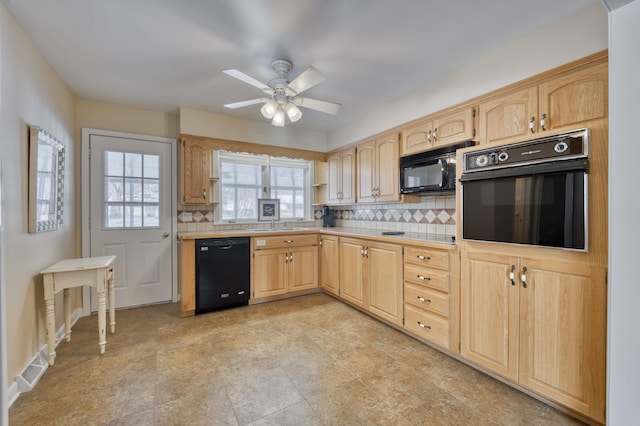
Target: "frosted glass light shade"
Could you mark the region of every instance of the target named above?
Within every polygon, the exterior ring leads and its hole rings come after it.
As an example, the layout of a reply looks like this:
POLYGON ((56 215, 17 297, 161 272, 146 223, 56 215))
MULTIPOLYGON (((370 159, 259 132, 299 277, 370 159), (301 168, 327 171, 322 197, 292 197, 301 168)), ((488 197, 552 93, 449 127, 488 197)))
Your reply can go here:
POLYGON ((280 127, 283 127, 285 124, 285 111, 281 108, 277 108, 273 116, 272 123, 272 125, 280 127))
POLYGON ((278 103, 272 99, 266 102, 261 109, 261 112, 264 117, 268 119, 272 119, 274 115, 279 108, 278 103))
POLYGON ((301 112, 297 106, 290 102, 285 105, 285 110, 291 122, 295 122, 299 120, 302 116, 301 112))

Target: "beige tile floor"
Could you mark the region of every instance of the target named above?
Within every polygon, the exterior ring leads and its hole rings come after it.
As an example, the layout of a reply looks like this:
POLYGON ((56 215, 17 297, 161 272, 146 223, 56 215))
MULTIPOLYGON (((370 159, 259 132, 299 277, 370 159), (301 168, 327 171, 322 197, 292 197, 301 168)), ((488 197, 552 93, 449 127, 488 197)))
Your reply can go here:
POLYGON ((176 303, 117 311, 117 334, 108 336, 106 353, 100 357, 97 342, 97 316, 82 318, 74 325, 71 343, 62 342, 58 347, 55 365, 47 370, 33 391, 21 395, 9 410, 10 425, 261 425, 551 425, 579 423, 560 412, 471 368, 324 294, 316 294, 282 301, 232 309, 181 319, 176 303))

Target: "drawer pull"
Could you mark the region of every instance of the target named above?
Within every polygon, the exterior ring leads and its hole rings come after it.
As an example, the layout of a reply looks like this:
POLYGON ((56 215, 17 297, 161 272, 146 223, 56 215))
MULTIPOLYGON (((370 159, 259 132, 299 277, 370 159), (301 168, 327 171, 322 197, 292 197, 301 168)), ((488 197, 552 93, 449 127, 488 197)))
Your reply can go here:
POLYGON ((428 325, 426 325, 422 323, 419 320, 417 323, 420 327, 424 329, 429 329, 430 331, 431 327, 428 325))
POLYGON ((418 300, 422 302, 431 303, 431 300, 430 299, 426 299, 420 296, 417 296, 418 300))
POLYGON ((431 257, 429 256, 417 255, 417 258, 420 260, 431 260, 431 257))
POLYGON ((283 242, 288 244, 293 243, 293 240, 284 240, 283 242))
POLYGON ((426 277, 421 275, 417 275, 417 278, 421 280, 425 280, 430 281, 430 277, 426 277))

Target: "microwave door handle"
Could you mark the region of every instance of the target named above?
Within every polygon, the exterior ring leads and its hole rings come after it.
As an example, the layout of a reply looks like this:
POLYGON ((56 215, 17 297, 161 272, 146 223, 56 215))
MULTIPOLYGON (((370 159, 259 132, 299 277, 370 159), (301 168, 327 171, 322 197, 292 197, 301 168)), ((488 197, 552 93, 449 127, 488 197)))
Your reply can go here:
POLYGON ((439 185, 439 188, 443 188, 447 183, 447 177, 446 173, 448 168, 448 165, 446 161, 442 159, 438 159, 438 163, 440 167, 442 179, 439 185))

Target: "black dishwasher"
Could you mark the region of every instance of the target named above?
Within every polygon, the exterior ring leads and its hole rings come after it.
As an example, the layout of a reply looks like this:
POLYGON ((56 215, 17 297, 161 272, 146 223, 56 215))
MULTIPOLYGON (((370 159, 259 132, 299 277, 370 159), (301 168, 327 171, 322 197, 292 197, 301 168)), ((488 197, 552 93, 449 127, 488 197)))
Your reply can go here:
POLYGON ((196 314, 248 304, 250 289, 250 237, 234 237, 232 238, 222 238, 200 239, 196 240, 196 314))

